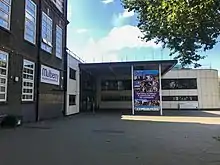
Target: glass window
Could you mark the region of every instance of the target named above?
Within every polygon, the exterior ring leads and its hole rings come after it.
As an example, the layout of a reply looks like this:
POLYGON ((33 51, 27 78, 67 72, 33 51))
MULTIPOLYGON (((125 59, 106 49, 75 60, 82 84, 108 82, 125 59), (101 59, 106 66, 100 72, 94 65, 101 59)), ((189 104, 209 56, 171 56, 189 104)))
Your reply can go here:
POLYGON ((52 19, 47 15, 43 12, 42 13, 42 39, 41 48, 49 53, 52 53, 52 19))
POLYGON ((113 90, 111 91, 120 90, 132 90, 132 84, 131 80, 103 80, 101 84, 102 90, 113 90))
POLYGON ((186 89, 197 89, 197 79, 195 78, 191 78, 193 79, 162 79, 162 89, 167 90, 171 90, 186 89))
POLYGON ((58 10, 62 13, 63 13, 63 10, 64 0, 52 0, 52 1, 56 6, 58 10))
POLYGON ((8 75, 7 77, 8 71, 8 53, 1 51, 0 52, 0 102, 5 101, 6 101, 7 95, 7 83, 8 75))
POLYGON ((0 3, 0 26, 4 28, 9 30, 10 28, 10 23, 11 7, 11 0, 1 0, 0 3))
POLYGON ((164 101, 198 101, 198 96, 163 96, 162 99, 164 101))
POLYGON ((71 106, 72 105, 76 105, 76 95, 69 95, 69 105, 71 106))
POLYGON ((25 9, 25 24, 24 35, 24 39, 34 44, 36 43, 36 20, 37 8, 35 3, 34 2, 30 0, 26 0, 25 9))
POLYGON ((0 85, 2 85, 6 84, 6 79, 4 78, 0 78, 0 85))
POLYGON ((22 91, 22 101, 33 101, 34 99, 34 78, 35 64, 33 62, 26 60, 24 60, 23 63, 23 74, 22 91))
POLYGON ((0 101, 5 100, 6 100, 6 98, 5 94, 1 94, 0 92, 0 101))
POLYGON ((70 69, 69 76, 70 79, 76 80, 76 70, 75 70, 71 68, 68 69, 70 69))
POLYGON ((57 57, 62 59, 62 30, 57 24, 56 29, 56 57, 57 57))
POLYGON ((124 96, 114 95, 110 95, 108 96, 103 96, 101 97, 101 101, 105 102, 120 101, 132 101, 132 97, 130 96, 124 96))
POLYGON ((6 90, 7 89, 3 86, 0 86, 0 92, 5 92, 6 90))

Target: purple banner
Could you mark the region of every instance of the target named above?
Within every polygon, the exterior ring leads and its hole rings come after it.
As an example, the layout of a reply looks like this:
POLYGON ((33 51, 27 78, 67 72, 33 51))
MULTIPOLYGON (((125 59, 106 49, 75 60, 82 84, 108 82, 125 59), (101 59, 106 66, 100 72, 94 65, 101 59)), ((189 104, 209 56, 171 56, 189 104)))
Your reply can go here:
POLYGON ((134 70, 134 87, 133 85, 134 93, 134 107, 136 111, 159 111, 160 109, 160 97, 159 92, 160 94, 159 75, 159 71, 157 70, 134 70))

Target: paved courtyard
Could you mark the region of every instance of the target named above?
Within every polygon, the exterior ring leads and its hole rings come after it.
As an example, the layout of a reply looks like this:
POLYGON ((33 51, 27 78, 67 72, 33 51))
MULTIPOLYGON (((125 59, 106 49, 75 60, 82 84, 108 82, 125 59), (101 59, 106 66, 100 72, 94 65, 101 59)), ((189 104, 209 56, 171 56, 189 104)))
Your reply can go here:
POLYGON ((220 143, 219 139, 220 133, 220 114, 217 112, 210 113, 204 112, 188 112, 172 115, 167 112, 167 116, 162 117, 148 116, 129 116, 112 113, 113 114, 81 114, 69 118, 47 121, 35 124, 27 124, 15 130, 0 130, 0 164, 5 165, 220 165, 220 143))

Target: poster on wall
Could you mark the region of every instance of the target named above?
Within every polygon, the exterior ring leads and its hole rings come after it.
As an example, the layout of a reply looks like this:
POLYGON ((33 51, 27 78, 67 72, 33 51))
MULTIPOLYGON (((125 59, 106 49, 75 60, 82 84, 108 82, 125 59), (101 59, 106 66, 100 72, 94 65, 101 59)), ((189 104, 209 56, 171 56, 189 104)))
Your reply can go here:
POLYGON ((137 111, 159 111, 160 109, 160 91, 159 74, 159 70, 134 70, 133 83, 133 89, 134 93, 133 97, 134 105, 134 110, 137 111))

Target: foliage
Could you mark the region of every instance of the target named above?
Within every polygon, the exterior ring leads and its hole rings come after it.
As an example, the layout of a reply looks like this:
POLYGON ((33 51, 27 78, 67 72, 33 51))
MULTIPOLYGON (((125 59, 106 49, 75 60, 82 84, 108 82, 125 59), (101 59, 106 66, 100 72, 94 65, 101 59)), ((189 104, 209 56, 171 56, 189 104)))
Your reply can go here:
POLYGON ((142 31, 144 35, 143 40, 146 41, 155 40, 156 43, 162 43, 164 49, 166 47, 170 49, 170 55, 174 55, 174 58, 179 60, 179 61, 183 66, 187 65, 192 64, 196 67, 201 66, 198 64, 199 60, 203 59, 206 57, 201 55, 201 51, 206 51, 211 49, 215 46, 218 41, 218 38, 220 34, 220 0, 122 0, 122 3, 125 9, 133 10, 137 13, 139 22, 138 27, 142 31))

